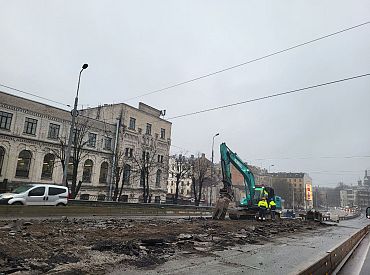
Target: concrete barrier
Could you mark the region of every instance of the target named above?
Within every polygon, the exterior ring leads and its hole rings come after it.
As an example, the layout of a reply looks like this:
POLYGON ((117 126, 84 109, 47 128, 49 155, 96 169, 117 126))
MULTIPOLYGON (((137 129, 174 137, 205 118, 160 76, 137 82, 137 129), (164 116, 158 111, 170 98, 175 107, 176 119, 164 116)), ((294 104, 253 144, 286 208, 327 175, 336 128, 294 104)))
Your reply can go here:
POLYGON ((358 244, 364 237, 369 231, 369 226, 367 226, 357 232, 348 239, 338 246, 328 251, 324 257, 312 264, 304 270, 299 272, 298 274, 303 275, 313 275, 330 274, 343 264, 344 261, 358 244))
POLYGON ((64 216, 71 217, 76 216, 74 217, 113 216, 188 216, 208 216, 212 215, 212 208, 206 207, 192 207, 172 206, 172 207, 160 205, 127 204, 113 205, 106 205, 103 207, 99 205, 92 205, 86 204, 76 205, 72 204, 64 207, 46 206, 0 206, 0 218, 15 218, 38 217, 59 217, 64 216))

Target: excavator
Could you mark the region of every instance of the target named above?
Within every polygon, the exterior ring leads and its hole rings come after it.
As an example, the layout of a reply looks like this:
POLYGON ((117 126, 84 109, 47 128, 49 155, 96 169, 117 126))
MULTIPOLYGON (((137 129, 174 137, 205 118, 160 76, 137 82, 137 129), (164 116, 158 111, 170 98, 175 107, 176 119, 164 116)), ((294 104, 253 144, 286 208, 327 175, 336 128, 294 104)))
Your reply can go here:
POLYGON ((257 186, 255 183, 255 179, 253 174, 249 168, 238 156, 238 155, 230 150, 224 142, 220 146, 222 172, 224 185, 220 192, 219 198, 216 204, 213 214, 213 219, 224 219, 228 210, 230 219, 254 219, 259 211, 258 204, 259 200, 263 197, 267 197, 268 201, 272 199, 275 201, 277 210, 281 209, 281 197, 275 196, 273 187, 263 186, 257 186), (246 196, 242 198, 239 204, 236 208, 228 209, 230 202, 234 200, 233 185, 231 175, 231 169, 230 165, 232 165, 241 173, 244 178, 245 192, 246 196))

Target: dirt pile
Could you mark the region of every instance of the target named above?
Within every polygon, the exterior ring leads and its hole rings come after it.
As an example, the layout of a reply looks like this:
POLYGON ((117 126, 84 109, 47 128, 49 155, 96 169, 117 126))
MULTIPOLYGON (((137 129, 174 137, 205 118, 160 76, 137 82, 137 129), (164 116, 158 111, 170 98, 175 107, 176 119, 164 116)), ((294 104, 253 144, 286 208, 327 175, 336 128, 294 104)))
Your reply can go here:
POLYGON ((296 220, 258 223, 254 221, 215 221, 202 218, 182 219, 148 219, 144 220, 124 219, 71 219, 66 218, 59 220, 40 220, 26 221, 18 220, 10 222, 0 221, 0 274, 10 274, 16 272, 37 274, 46 273, 59 274, 88 273, 101 274, 113 267, 119 265, 131 265, 141 268, 149 268, 163 263, 179 254, 193 254, 208 255, 215 251, 224 250, 237 245, 262 244, 269 241, 278 236, 297 233, 316 229, 320 224, 296 220))

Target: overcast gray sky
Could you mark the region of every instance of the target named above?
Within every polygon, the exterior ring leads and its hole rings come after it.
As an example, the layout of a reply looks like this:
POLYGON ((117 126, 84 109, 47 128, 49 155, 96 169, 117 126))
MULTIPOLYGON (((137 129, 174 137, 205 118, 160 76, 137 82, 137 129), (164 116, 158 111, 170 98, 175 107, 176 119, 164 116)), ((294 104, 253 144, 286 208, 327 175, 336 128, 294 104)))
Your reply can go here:
MULTIPOLYGON (((166 109, 168 117, 311 85, 370 72, 370 24, 360 28, 254 63, 185 85, 126 102, 130 98, 240 63, 370 20, 370 1, 319 0, 301 1, 241 1, 191 0, 103 1, 31 1, 0 1, 0 83, 73 105, 79 69, 84 62, 90 66, 83 74, 80 91, 80 102, 84 107, 107 103, 125 102, 137 107, 139 100, 159 109, 166 109)), ((172 153, 185 152, 191 153, 204 152, 210 157, 212 136, 219 131, 220 136, 216 138, 215 159, 219 161, 218 144, 223 141, 244 160, 272 171, 308 172, 313 179, 313 185, 334 186, 340 181, 350 184, 363 177, 365 169, 370 169, 370 157, 353 157, 370 155, 370 77, 314 89, 304 93, 284 96, 193 116, 173 120, 172 139, 172 153)), ((4 88, 0 89, 7 92, 32 98, 4 88)))

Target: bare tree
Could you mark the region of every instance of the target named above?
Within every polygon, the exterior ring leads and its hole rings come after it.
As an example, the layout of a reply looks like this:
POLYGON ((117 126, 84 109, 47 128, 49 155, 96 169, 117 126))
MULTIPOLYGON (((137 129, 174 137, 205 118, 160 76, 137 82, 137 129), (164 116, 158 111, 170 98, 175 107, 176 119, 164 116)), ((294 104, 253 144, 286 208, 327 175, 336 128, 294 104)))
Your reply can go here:
MULTIPOLYGON (((75 128, 73 134, 73 140, 71 157, 72 163, 72 183, 70 189, 71 194, 71 198, 75 198, 80 190, 83 180, 81 180, 77 183, 78 172, 78 168, 81 161, 86 157, 87 153, 85 149, 86 146, 89 141, 86 137, 90 129, 90 125, 88 120, 84 119, 76 122, 75 128)), ((63 170, 67 169, 65 161, 65 154, 67 147, 66 141, 68 137, 60 137, 60 146, 59 150, 52 150, 61 163, 63 170)), ((68 186, 69 188, 68 179, 65 184, 67 188, 68 186)))
POLYGON ((112 200, 115 201, 121 196, 123 187, 123 181, 120 188, 119 186, 119 183, 121 176, 123 172, 126 161, 125 160, 125 156, 123 151, 120 151, 115 154, 115 163, 113 169, 113 179, 115 184, 112 200))
POLYGON ((191 170, 191 165, 189 161, 186 157, 181 154, 174 156, 175 160, 174 168, 171 172, 175 174, 176 182, 176 187, 175 192, 174 203, 176 204, 178 203, 179 191, 179 186, 182 179, 185 179, 186 176, 188 176, 191 170))
POLYGON ((195 201, 195 205, 199 206, 200 202, 202 198, 203 184, 210 176, 210 174, 211 162, 207 159, 206 159, 204 154, 201 155, 203 156, 196 158, 198 159, 191 159, 192 179, 192 184, 194 197, 195 201))
POLYGON ((154 142, 152 142, 151 145, 143 144, 136 150, 135 154, 133 154, 132 159, 136 167, 133 171, 140 179, 140 184, 143 189, 143 203, 150 203, 152 196, 150 190, 150 181, 155 172, 154 172, 158 166, 157 155, 157 151, 154 142))

